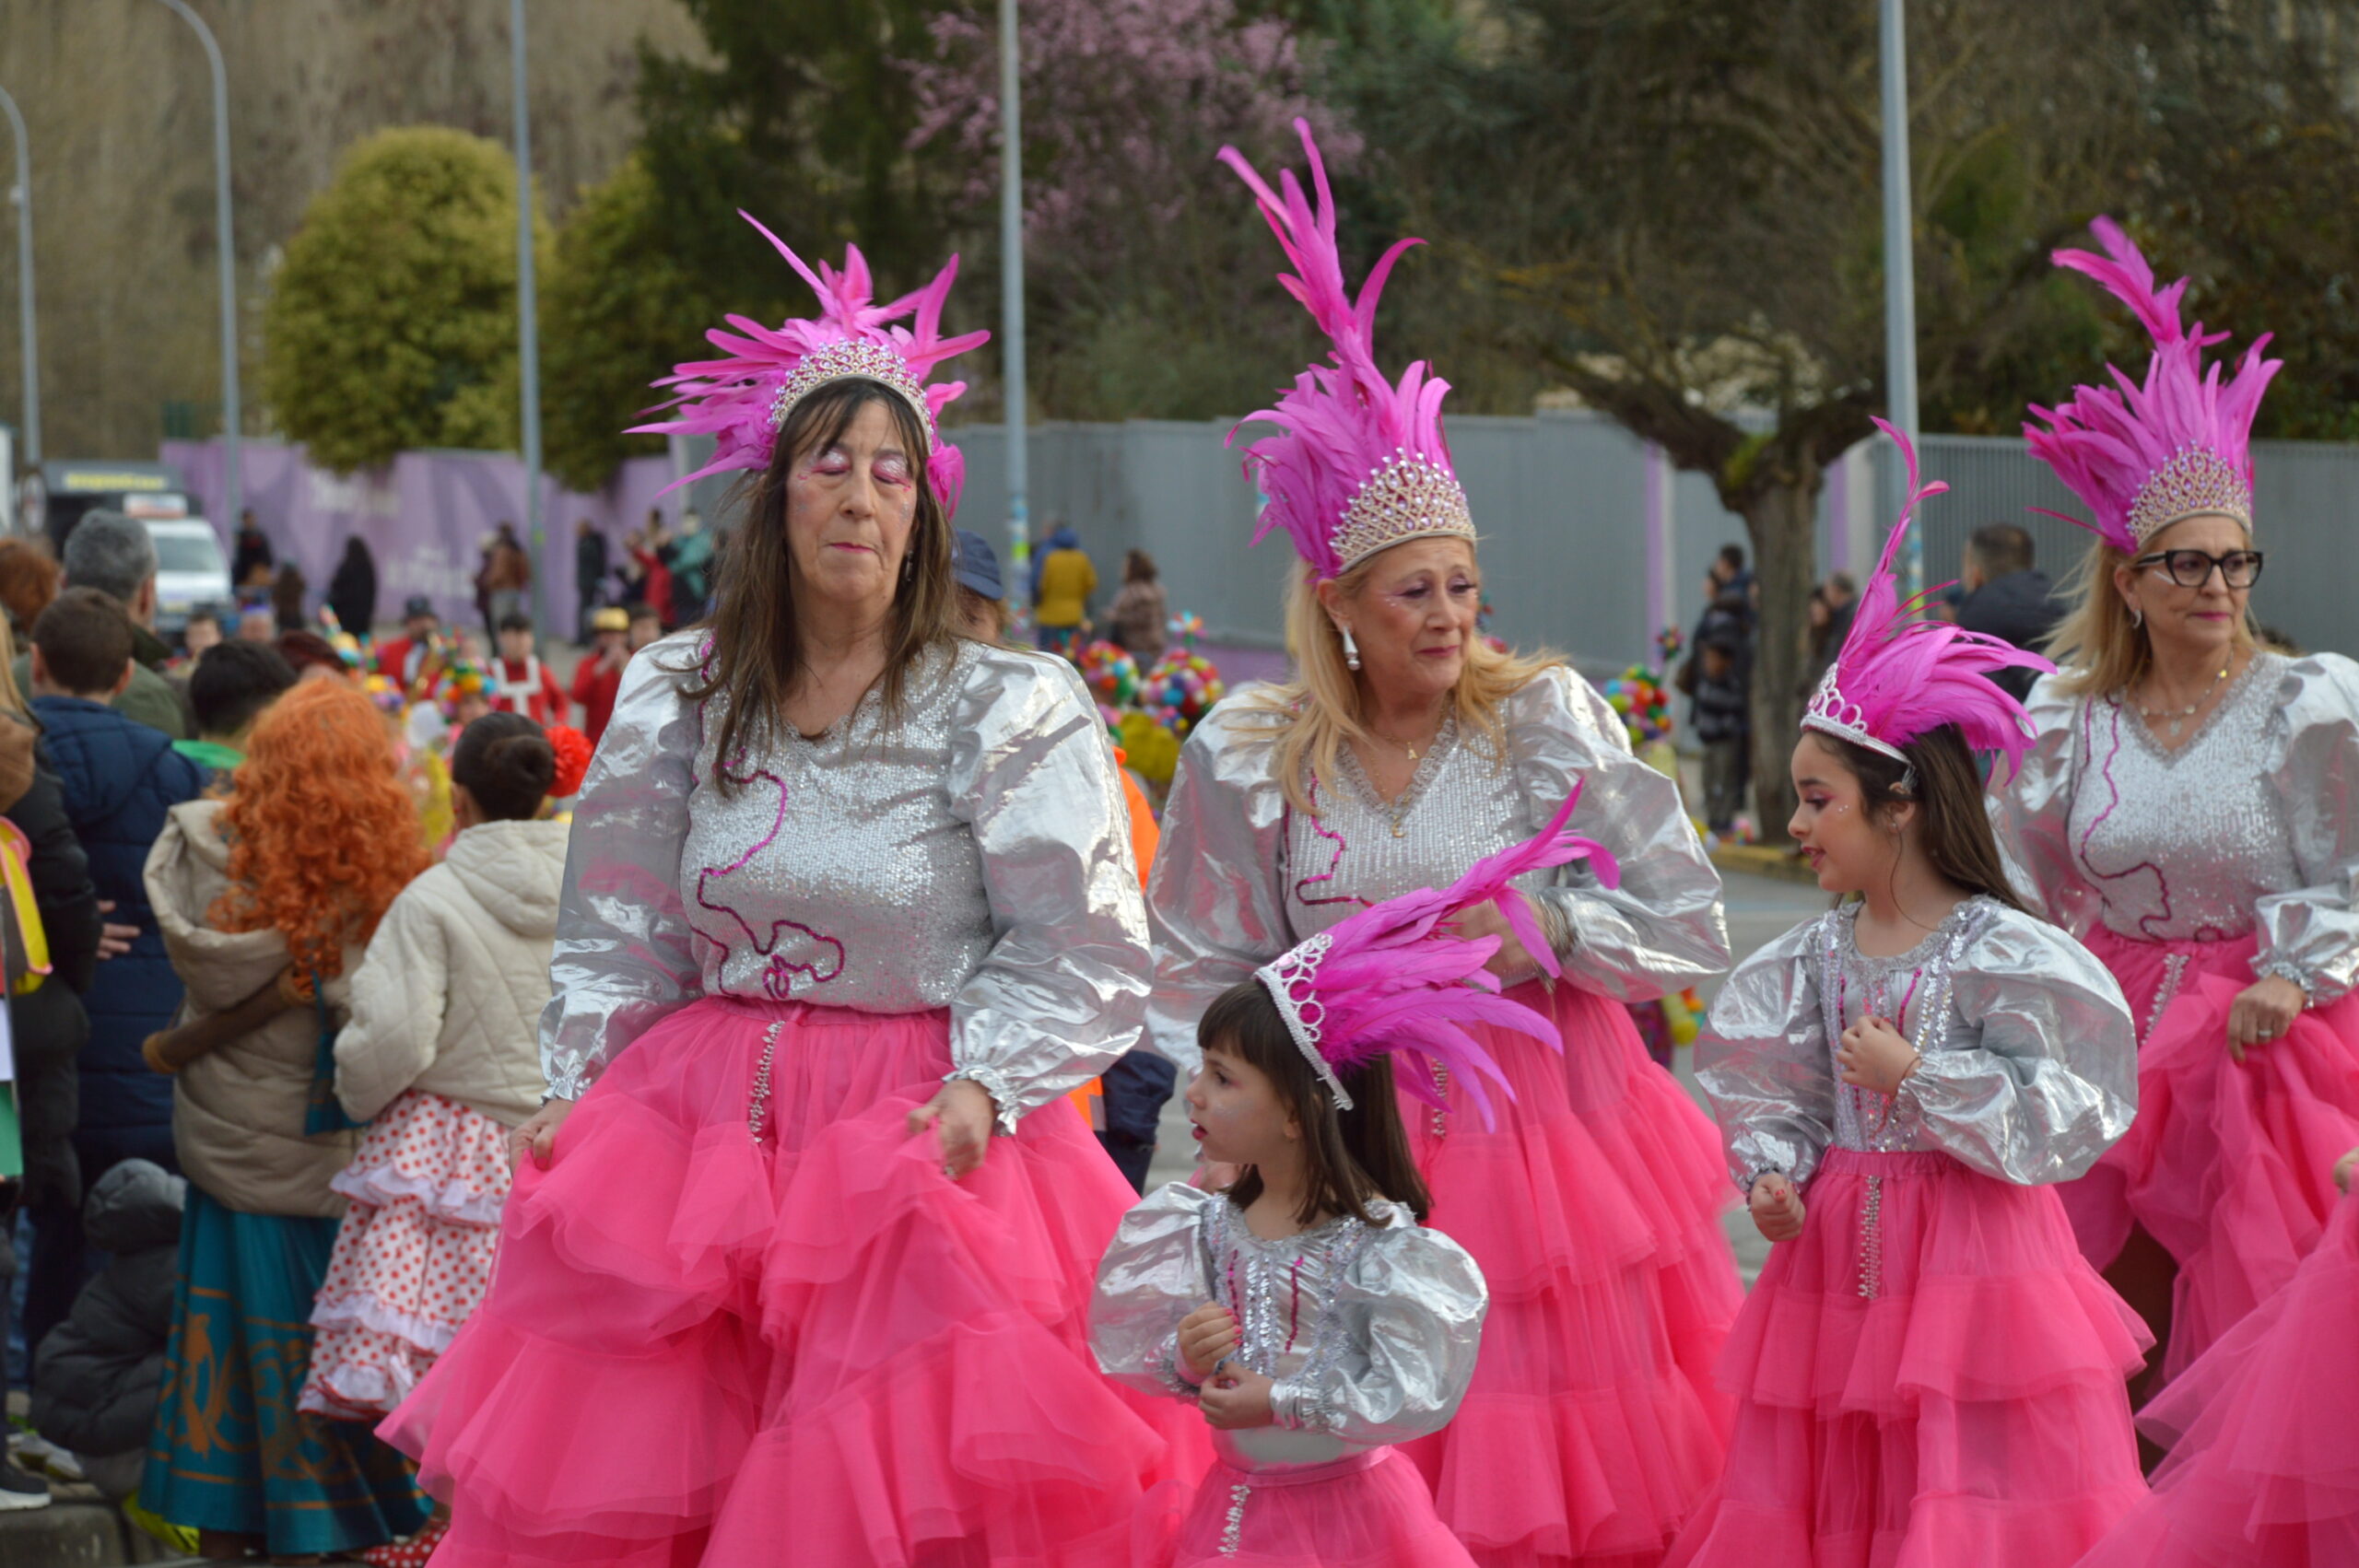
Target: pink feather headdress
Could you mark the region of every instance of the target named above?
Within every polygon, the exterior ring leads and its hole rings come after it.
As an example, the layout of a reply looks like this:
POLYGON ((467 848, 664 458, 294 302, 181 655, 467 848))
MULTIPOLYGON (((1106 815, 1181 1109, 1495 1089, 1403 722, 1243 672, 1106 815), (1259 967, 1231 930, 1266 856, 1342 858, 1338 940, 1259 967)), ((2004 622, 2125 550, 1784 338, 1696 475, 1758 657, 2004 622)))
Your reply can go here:
MULTIPOLYGON (((1297 1045, 1344 1109, 1354 1106, 1340 1075, 1391 1051, 1444 1068, 1466 1089, 1487 1125, 1491 1113, 1485 1083, 1514 1096, 1495 1059, 1463 1024, 1485 1024, 1521 1033, 1562 1049, 1558 1030, 1545 1016, 1499 995, 1499 983, 1484 966, 1502 944, 1499 937, 1461 938, 1438 928, 1457 915, 1485 905, 1496 907, 1536 962, 1553 977, 1561 968, 1528 899, 1512 883, 1533 872, 1586 858, 1604 886, 1618 886, 1618 866, 1606 849, 1566 829, 1580 793, 1579 785, 1532 839, 1482 859, 1449 889, 1415 891, 1362 909, 1255 972, 1274 1000, 1297 1045)), ((1409 1092, 1438 1107, 1443 1105, 1427 1071, 1411 1071, 1397 1080, 1409 1092)))
POLYGON ((851 245, 841 272, 822 263, 816 274, 767 227, 742 210, 738 215, 758 230, 816 293, 820 309, 815 319, 791 319, 774 330, 739 314, 725 318, 735 333, 713 328, 706 337, 725 357, 683 363, 653 384, 675 393, 659 408, 679 411, 671 420, 635 427, 632 433, 713 435, 718 442, 712 462, 668 487, 732 470, 763 471, 771 460, 776 434, 798 402, 827 382, 857 376, 883 382, 912 408, 926 432, 928 477, 948 513, 955 513, 964 477, 963 455, 939 439, 936 419, 941 409, 965 391, 963 380, 928 384, 928 377, 940 363, 988 342, 987 331, 945 339, 940 333, 940 314, 958 268, 956 256, 926 287, 883 305, 874 304, 870 270, 859 248, 851 245))
POLYGON ((1947 491, 1944 482, 1920 483, 1917 453, 1900 431, 1878 418, 1876 426, 1899 445, 1906 466, 1908 491, 1876 568, 1860 592, 1850 628, 1804 713, 1802 725, 1856 743, 1907 765, 1902 746, 1943 724, 1955 724, 1972 750, 2002 752, 2018 763, 2034 728, 2020 702, 1986 677, 2004 668, 2052 671, 2051 662, 1994 637, 1965 630, 1950 623, 1915 619, 1944 583, 1904 601, 1898 593, 1894 563, 1919 502, 1947 491))
POLYGON ((2034 405, 2029 412, 2048 426, 2025 425, 2028 446, 2090 509, 2095 522, 2047 512, 2091 531, 2126 554, 2136 556, 2155 532, 2191 515, 2221 512, 2252 529, 2251 430, 2263 393, 2283 362, 2260 357, 2271 337, 2265 333, 2248 345, 2224 386, 2220 361, 2206 369, 2202 353, 2229 335, 2206 333, 2201 322, 2183 330, 2179 308, 2186 278, 2157 293, 2151 266, 2117 223, 2102 216, 2091 226, 2107 254, 2061 249, 2052 255, 2057 264, 2088 275, 2130 307, 2155 342, 2142 386, 2108 365, 2113 387, 2082 387, 2054 410, 2034 405))
POLYGON ((1292 170, 1282 170, 1274 193, 1233 146, 1218 155, 1250 187, 1294 270, 1279 279, 1332 342, 1329 363, 1308 367, 1272 406, 1239 422, 1268 421, 1283 431, 1249 446, 1243 465, 1268 498, 1252 543, 1282 527, 1320 579, 1332 579, 1376 552, 1412 538, 1433 535, 1475 536, 1472 517, 1447 448, 1439 411, 1448 386, 1421 361, 1410 365, 1396 385, 1376 366, 1372 344, 1374 317, 1385 281, 1400 255, 1421 240, 1400 240, 1380 256, 1355 299, 1347 290, 1335 241, 1335 212, 1323 164, 1307 121, 1296 120, 1318 200, 1313 206, 1292 170))

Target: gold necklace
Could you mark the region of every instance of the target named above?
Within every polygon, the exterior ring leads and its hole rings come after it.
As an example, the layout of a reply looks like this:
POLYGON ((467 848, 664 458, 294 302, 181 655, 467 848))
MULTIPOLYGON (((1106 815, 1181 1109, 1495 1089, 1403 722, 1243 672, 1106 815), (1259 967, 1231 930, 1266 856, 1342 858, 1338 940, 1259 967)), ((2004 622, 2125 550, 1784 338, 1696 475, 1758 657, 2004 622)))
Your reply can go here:
POLYGON ((2141 702, 2138 706, 2141 718, 2151 722, 2157 719, 2167 719, 2168 740, 2175 742, 2178 739, 2186 723, 2213 695, 2227 679, 2233 663, 2233 654, 2229 662, 2225 663, 2195 700, 2174 711, 2166 707, 2150 708, 2141 702))

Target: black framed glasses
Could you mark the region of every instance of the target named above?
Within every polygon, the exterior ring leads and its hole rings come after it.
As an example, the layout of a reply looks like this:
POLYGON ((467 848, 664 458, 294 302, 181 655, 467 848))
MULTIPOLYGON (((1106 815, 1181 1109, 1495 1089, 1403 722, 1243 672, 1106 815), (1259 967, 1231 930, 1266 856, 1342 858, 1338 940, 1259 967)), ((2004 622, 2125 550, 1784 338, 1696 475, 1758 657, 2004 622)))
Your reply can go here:
POLYGON ((2263 552, 2247 549, 2213 556, 2198 549, 2187 548, 2153 553, 2137 558, 2131 565, 2138 568, 2159 567, 2175 584, 2185 589, 2201 589, 2216 567, 2226 587, 2233 590, 2249 589, 2259 579, 2264 561, 2263 552))

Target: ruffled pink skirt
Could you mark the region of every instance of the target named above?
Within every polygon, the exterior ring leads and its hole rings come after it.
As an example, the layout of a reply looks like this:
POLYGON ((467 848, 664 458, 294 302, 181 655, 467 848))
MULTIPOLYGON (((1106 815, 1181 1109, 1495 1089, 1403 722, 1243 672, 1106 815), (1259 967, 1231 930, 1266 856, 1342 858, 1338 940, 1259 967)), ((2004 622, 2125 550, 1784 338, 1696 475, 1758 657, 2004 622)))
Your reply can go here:
POLYGON ((708 998, 661 1022, 617 1059, 564 1124, 550 1167, 519 1172, 490 1295, 435 1369, 381 1430, 455 1512, 437 1568, 512 1565, 745 1568, 750 1564, 1076 1566, 1126 1562, 1140 1499, 1159 1483, 1199 1476, 1210 1459, 1199 1414, 1175 1402, 1133 1398, 1097 1374, 1086 1346, 1086 1317, 1095 1266, 1133 1194, 1069 1105, 1035 1110, 962 1182, 943 1176, 936 1140, 904 1129, 949 1069, 945 1012, 894 1015, 708 998), (769 1093, 758 1142, 748 1117, 766 1040, 773 1047, 769 1093))
POLYGON ((1739 1278, 1719 1216, 1732 1199, 1716 1127, 1664 1071, 1649 1059, 1625 1007, 1573 985, 1531 982, 1508 994, 1556 1020, 1566 1046, 1562 1056, 1520 1034, 1483 1031, 1517 1094, 1488 1130, 1471 1109, 1441 1117, 1404 1093, 1400 1100, 1413 1148, 1436 1199, 1429 1223, 1464 1245, 1481 1266, 1492 1293, 1474 1377, 1455 1421, 1440 1433, 1403 1446, 1432 1484, 1438 1512, 1485 1568, 1651 1568, 1721 1471, 1732 1407, 1712 1382, 1712 1368, 1743 1300, 1739 1278))
POLYGON ((481 1302, 490 1283, 500 1211, 511 1186, 506 1128, 484 1114, 440 1096, 413 1090, 399 1096, 373 1121, 352 1163, 331 1185, 349 1199, 311 1320, 319 1332, 298 1408, 341 1419, 376 1419, 390 1413, 415 1387, 481 1302))
POLYGON ((2086 1177, 2060 1188, 2085 1253, 2101 1268, 2118 1256, 2134 1221, 2167 1250, 2179 1266, 2163 1375, 2174 1378, 2232 1327, 2291 1279, 2298 1263, 2317 1246, 2338 1197, 2330 1176, 2334 1160, 2359 1142, 2359 996, 2302 1012, 2283 1038, 2252 1048, 2239 1064, 2227 1052, 2226 1020, 2235 996, 2252 984, 2255 941, 2172 944, 2130 942, 2100 928, 2084 940, 2115 975, 2142 1024, 2138 1114, 2130 1131, 2086 1177))
POLYGON ((1437 1516, 1428 1489, 1414 1467, 1394 1448, 1379 1448, 1327 1465, 1284 1472, 1245 1471, 1216 1460, 1206 1474, 1171 1543, 1143 1557, 1163 1568, 1199 1568, 1210 1564, 1245 1568, 1473 1568, 1467 1550, 1437 1516))
POLYGON ((1870 1154, 1834 1149, 1807 1189, 1802 1236, 1774 1247, 1725 1351, 1723 1378, 1741 1401, 1727 1475, 1669 1559, 1683 1568, 2067 1568, 2145 1494, 2124 1382, 2151 1342, 2142 1323, 2080 1254, 2055 1192, 1987 1178, 1941 1153, 1870 1154))
POLYGON ((2154 1477, 2154 1494, 2086 1558, 2082 1568, 2343 1568, 2359 1563, 2359 1194, 2341 1199, 2325 1235, 2286 1287, 2234 1327, 2140 1416, 2140 1424, 2171 1451, 2154 1477))

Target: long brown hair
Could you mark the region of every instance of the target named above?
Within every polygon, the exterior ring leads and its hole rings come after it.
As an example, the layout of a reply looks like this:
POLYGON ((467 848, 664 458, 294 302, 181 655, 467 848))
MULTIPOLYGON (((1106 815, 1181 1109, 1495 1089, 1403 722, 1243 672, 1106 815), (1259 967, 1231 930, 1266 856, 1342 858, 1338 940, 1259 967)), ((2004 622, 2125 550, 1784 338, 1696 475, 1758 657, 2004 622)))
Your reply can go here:
MULTIPOLYGON (((1199 1045, 1228 1050, 1266 1075, 1303 1131, 1306 1192, 1296 1220, 1308 1226, 1325 1214, 1345 1215, 1373 1224, 1367 1203, 1386 1198, 1409 1209, 1422 1223, 1433 1203, 1414 1164, 1397 1107, 1391 1062, 1387 1055, 1341 1077, 1354 1107, 1343 1110, 1299 1049, 1271 996, 1259 980, 1248 980, 1226 991, 1209 1006, 1198 1024, 1199 1045)), ((1227 1194, 1239 1207, 1249 1206, 1262 1194, 1259 1171, 1250 1165, 1227 1194)))
POLYGON ((928 649, 952 642, 958 616, 950 520, 923 460, 931 446, 924 426, 908 402, 882 382, 852 376, 823 384, 798 402, 778 433, 770 463, 746 490, 743 516, 722 552, 714 609, 706 623, 710 649, 677 673, 700 678, 683 694, 690 700, 723 699, 714 780, 725 794, 738 784, 726 760, 774 738, 804 664, 792 592, 792 569, 785 522, 788 478, 796 461, 839 439, 862 410, 874 403, 885 406, 915 471, 918 500, 901 581, 896 587, 881 696, 887 719, 898 717, 910 674, 928 649))
POLYGON ((1909 760, 1905 764, 1843 739, 1816 731, 1806 731, 1850 770, 1861 787, 1864 813, 1871 821, 1900 804, 1915 804, 1919 810, 1919 841, 1934 869, 1957 887, 1987 895, 2018 912, 2030 913, 2010 882, 1986 812, 1984 778, 1973 755, 1955 725, 1944 724, 1900 747, 1909 760), (1915 791, 1904 794, 1901 787, 1906 775, 1914 770, 1915 791))

